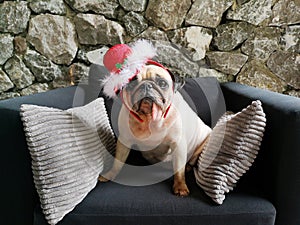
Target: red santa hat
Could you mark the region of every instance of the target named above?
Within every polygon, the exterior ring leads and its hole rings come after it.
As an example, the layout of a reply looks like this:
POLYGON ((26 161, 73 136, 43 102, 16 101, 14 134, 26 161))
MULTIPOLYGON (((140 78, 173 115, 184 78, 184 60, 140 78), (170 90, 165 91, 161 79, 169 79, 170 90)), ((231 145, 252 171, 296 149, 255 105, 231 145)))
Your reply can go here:
POLYGON ((131 81, 147 63, 154 64, 164 68, 161 64, 158 63, 151 60, 156 54, 156 50, 152 44, 148 41, 144 40, 139 40, 130 47, 125 44, 119 44, 114 46, 108 50, 103 59, 104 66, 107 68, 110 73, 106 78, 102 80, 104 93, 109 97, 115 97, 117 92, 119 91, 131 81))

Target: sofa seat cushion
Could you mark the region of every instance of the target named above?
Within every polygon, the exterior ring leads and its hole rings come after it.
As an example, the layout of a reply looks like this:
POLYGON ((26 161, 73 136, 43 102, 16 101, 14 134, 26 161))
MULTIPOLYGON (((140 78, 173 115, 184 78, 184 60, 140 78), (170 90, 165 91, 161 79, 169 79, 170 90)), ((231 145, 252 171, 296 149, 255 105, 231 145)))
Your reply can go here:
MULTIPOLYGON (((192 224, 211 225, 241 225, 255 225, 259 224, 268 225, 273 225, 275 220, 275 207, 267 200, 248 193, 233 192, 227 197, 225 202, 220 206, 214 203, 197 185, 191 173, 187 175, 187 182, 190 189, 191 193, 188 197, 183 198, 173 195, 171 191, 172 183, 172 179, 152 185, 138 187, 121 185, 113 182, 103 183, 98 184, 83 201, 57 225, 111 225, 116 224, 129 225, 136 224, 157 225, 161 224, 176 225, 192 224)), ((38 207, 35 212, 34 225, 46 225, 42 212, 38 207)))

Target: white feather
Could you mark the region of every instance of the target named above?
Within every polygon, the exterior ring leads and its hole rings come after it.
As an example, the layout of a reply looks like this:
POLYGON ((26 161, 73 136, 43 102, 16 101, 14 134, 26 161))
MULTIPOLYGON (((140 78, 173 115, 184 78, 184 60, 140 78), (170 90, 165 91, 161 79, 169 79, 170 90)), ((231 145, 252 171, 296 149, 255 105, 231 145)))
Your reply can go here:
POLYGON ((142 39, 135 42, 131 47, 132 51, 130 55, 128 56, 127 60, 127 64, 129 65, 140 62, 140 63, 144 63, 149 59, 154 58, 152 57, 156 56, 156 50, 154 46, 149 41, 145 40, 142 39))
POLYGON ((103 90, 104 94, 109 97, 111 98, 115 97, 115 90, 114 92, 116 83, 117 79, 116 81, 115 76, 116 75, 112 74, 106 77, 106 78, 102 80, 103 90))

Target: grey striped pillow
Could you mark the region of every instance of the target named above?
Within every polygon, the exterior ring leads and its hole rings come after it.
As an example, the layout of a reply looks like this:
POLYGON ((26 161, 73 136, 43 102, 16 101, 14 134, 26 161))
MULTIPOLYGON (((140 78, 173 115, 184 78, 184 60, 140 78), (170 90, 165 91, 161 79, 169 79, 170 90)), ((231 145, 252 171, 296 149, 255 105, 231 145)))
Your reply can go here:
POLYGON ((225 194, 232 190, 240 178, 250 167, 254 161, 259 150, 263 135, 266 122, 266 118, 261 105, 261 102, 257 100, 252 102, 248 107, 235 114, 228 112, 220 118, 216 125, 211 132, 210 137, 205 147, 198 160, 198 166, 194 171, 197 183, 205 192, 209 196, 218 204, 222 204, 225 198, 225 194))
POLYGON ((110 164, 111 155, 115 149, 115 140, 113 132, 110 126, 103 99, 99 98, 84 106, 65 110, 26 104, 22 105, 20 111, 26 137, 28 148, 30 152, 32 160, 32 168, 34 181, 45 217, 49 224, 56 224, 69 212, 73 210, 95 186, 97 182, 99 174, 110 164))

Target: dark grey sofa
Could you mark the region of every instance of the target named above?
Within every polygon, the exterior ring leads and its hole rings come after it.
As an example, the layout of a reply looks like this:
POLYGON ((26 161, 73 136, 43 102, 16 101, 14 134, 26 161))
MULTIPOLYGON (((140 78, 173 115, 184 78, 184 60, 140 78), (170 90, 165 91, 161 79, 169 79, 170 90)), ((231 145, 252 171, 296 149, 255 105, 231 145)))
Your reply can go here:
MULTIPOLYGON (((97 185, 79 205, 61 221, 58 225, 78 225, 147 224, 152 225, 165 224, 232 225, 287 225, 300 225, 300 219, 300 104, 300 99, 234 83, 226 83, 221 85, 221 93, 215 93, 215 100, 219 101, 222 92, 225 99, 227 110, 238 111, 249 104, 252 100, 261 99, 267 118, 267 125, 261 149, 254 164, 248 172, 241 178, 233 192, 229 193, 222 205, 215 205, 196 184, 192 173, 187 175, 187 181, 191 191, 191 195, 185 198, 176 197, 171 192, 172 178, 160 183, 142 187, 127 186, 111 182, 97 185)), ((64 109, 83 104, 90 101, 100 93, 92 87, 99 86, 96 81, 90 80, 90 84, 59 89, 35 95, 0 101, 1 177, 1 224, 22 225, 36 224, 40 225, 47 224, 39 207, 38 198, 33 182, 31 170, 31 161, 20 119, 19 110, 21 104, 26 103, 49 106, 64 109)), ((193 99, 197 112, 207 124, 213 123, 212 113, 213 107, 203 100, 203 90, 199 92, 199 84, 206 84, 201 88, 211 92, 213 86, 219 85, 215 79, 205 78, 189 79, 184 89, 193 99)), ((138 154, 130 156, 129 161, 141 160, 138 154)), ((107 101, 108 112, 111 103, 107 101)))

